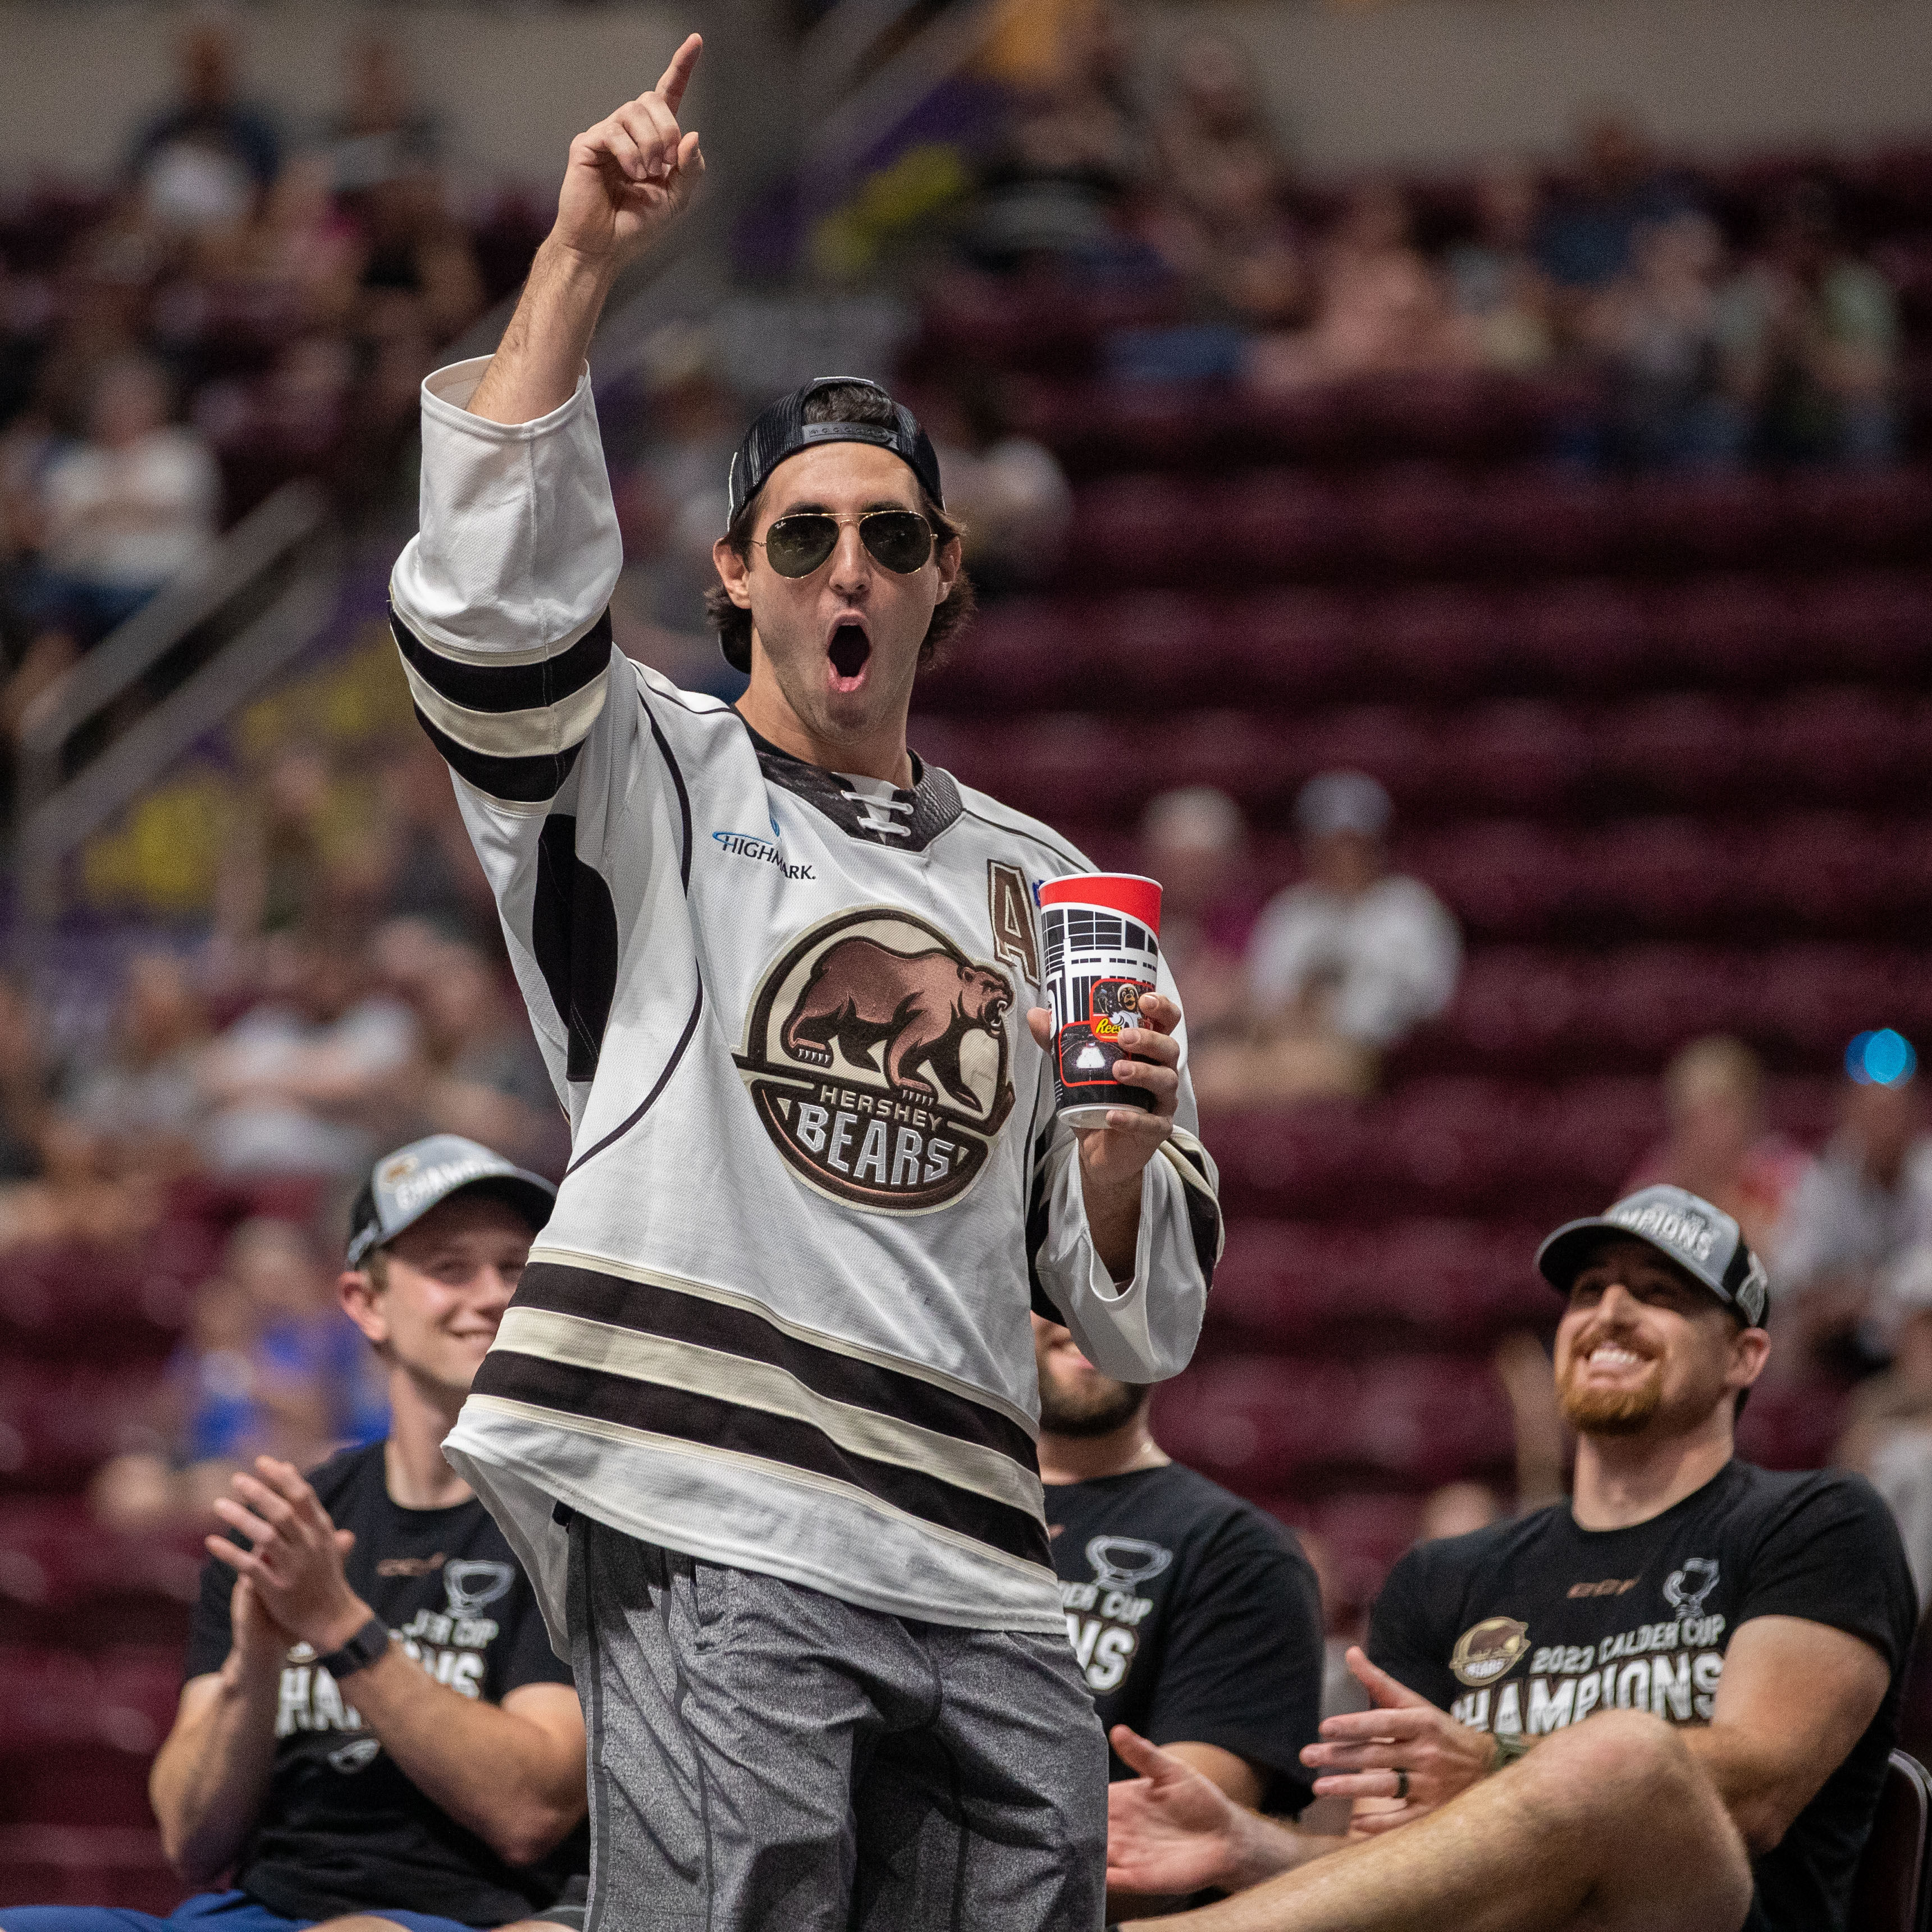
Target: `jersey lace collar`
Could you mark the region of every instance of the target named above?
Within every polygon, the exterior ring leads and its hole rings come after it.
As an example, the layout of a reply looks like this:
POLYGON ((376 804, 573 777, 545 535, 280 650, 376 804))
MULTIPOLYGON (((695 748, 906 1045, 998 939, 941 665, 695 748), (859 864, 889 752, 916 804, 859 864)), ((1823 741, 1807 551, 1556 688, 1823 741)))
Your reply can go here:
POLYGON ((765 740, 747 723, 744 727, 755 748, 766 782, 781 786, 818 810, 853 838, 892 849, 921 852, 963 814, 958 786, 948 772, 911 754, 915 782, 911 789, 901 789, 880 781, 842 774, 803 761, 765 740))

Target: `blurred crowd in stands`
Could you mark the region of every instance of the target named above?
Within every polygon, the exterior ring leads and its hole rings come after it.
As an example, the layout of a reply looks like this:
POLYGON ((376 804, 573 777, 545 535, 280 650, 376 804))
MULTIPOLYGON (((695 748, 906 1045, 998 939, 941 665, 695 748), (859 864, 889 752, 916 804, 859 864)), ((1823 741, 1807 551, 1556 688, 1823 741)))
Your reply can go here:
POLYGON ((1884 274, 1845 238, 1829 188, 1816 179, 1787 180, 1727 232, 1695 175, 1664 164, 1633 118, 1606 111, 1588 121, 1570 167, 1547 178, 1523 163, 1498 163, 1439 207, 1394 178, 1366 178, 1340 197, 1299 184, 1250 58, 1230 40, 1190 36, 1160 65, 1163 98, 1150 107, 1125 16, 1106 4, 1071 11, 1057 76, 1023 101, 966 232, 979 262, 1004 272, 1042 269, 1114 289, 1170 282, 1182 296, 1173 320, 1118 331, 1108 345, 1109 373, 1127 380, 1232 379, 1265 394, 1347 377, 1462 370, 1579 370, 1592 380, 1557 452, 1596 467, 1622 470, 1802 462, 1871 466, 1891 459, 1900 445, 1898 301, 1884 274))
POLYGON ((0 977, 0 1268, 38 1252, 133 1252, 182 1214, 232 1228, 218 1270, 192 1290, 184 1329, 162 1385, 93 1488, 96 1510, 119 1527, 155 1527, 197 1515, 236 1463, 266 1450, 306 1465, 334 1443, 380 1436, 386 1422, 368 1351, 337 1305, 333 1264, 351 1194, 380 1150, 437 1130, 465 1133, 550 1175, 562 1172, 568 1134, 506 960, 493 907, 440 760, 418 734, 387 747, 372 806, 316 744, 292 741, 272 754, 224 837, 213 928, 194 941, 154 940, 127 955, 111 1007, 94 1026, 56 1027, 48 981, 0 977))
MULTIPOLYGON (((386 501, 414 429, 417 386, 438 351, 503 292, 504 275, 485 276, 487 240, 457 216, 434 122, 416 103, 394 43, 374 30, 350 44, 338 107, 322 126, 293 130, 245 98, 237 76, 240 49, 227 26, 206 20, 182 40, 174 95, 130 136, 119 178, 106 194, 24 196, 0 222, 0 632, 7 668, 0 722, 13 730, 36 693, 194 560, 218 530, 293 475, 320 476, 349 502, 386 501)), ((528 256, 512 245, 511 286, 528 256)))

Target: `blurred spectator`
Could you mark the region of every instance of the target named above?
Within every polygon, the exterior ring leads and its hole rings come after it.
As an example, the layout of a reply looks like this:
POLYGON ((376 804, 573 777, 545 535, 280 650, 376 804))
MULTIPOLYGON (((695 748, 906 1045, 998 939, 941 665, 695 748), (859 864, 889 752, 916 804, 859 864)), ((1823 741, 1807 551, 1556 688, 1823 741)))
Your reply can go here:
POLYGON ((983 596, 1035 584, 1049 577, 1060 560, 1072 512, 1072 494, 1058 459, 1044 443, 1010 430, 990 384, 967 381, 933 396, 920 416, 939 456, 947 507, 965 526, 964 554, 976 590, 983 596))
POLYGON ((1262 1027, 1252 1074, 1258 1097, 1366 1093, 1375 1084, 1381 1054, 1448 1004, 1460 972, 1461 943, 1453 917, 1424 884, 1388 872, 1384 838, 1393 808, 1378 782, 1359 772, 1322 774, 1304 787, 1294 808, 1308 876, 1268 902, 1250 941, 1246 962, 1250 992, 1262 1027))
POLYGON ((319 744, 293 737, 276 746, 256 786, 237 812, 223 839, 215 886, 215 927, 220 946, 235 958, 224 962, 224 972, 246 975, 253 970, 249 950, 262 935, 287 932, 321 916, 330 902, 336 873, 346 863, 351 840, 329 755, 319 744))
POLYGON ((352 305, 361 258, 360 242, 354 225, 339 207, 332 188, 330 159, 326 154, 311 152, 292 157, 263 201, 259 217, 242 236, 234 268, 239 278, 286 291, 298 326, 333 329, 342 326, 352 305))
POLYGON ((1167 264, 1209 303, 1210 314, 1256 327, 1283 328, 1307 320, 1312 295, 1302 238, 1282 204, 1289 170, 1249 58, 1228 40, 1190 33, 1172 62, 1172 95, 1154 124, 1154 195, 1144 227, 1149 239, 1167 264))
POLYGON ((1850 252, 1839 234, 1830 193, 1815 182, 1794 188, 1775 210, 1760 257, 1731 282, 1720 308, 1720 327, 1730 388, 1754 423, 1758 452, 1773 461, 1822 461, 1868 466, 1895 457, 1900 431, 1898 394, 1900 328, 1897 296, 1882 274, 1850 252))
POLYGON ((361 856, 369 910, 379 920, 403 917, 424 921, 444 938, 471 940, 500 952, 500 929, 494 901, 466 833, 447 768, 423 734, 413 732, 385 752, 378 774, 382 808, 382 822, 361 856))
POLYGON ((1442 1485, 1426 1497, 1418 1525, 1415 1542, 1424 1543, 1472 1533, 1502 1520, 1504 1514, 1500 1500, 1490 1486, 1480 1481, 1462 1480, 1442 1485))
POLYGON ((86 440, 54 454, 40 472, 30 512, 38 561, 15 593, 34 640, 2 704, 15 722, 26 703, 93 644, 134 614, 166 583, 194 562, 214 536, 220 498, 220 479, 213 458, 197 431, 170 424, 168 390, 160 371, 150 362, 130 357, 106 364, 96 377, 88 406, 86 440))
POLYGON ((1455 310, 1471 331, 1482 361, 1493 368, 1521 370, 1540 368, 1551 359, 1556 350, 1552 290, 1534 250, 1540 195, 1534 174, 1520 164, 1490 168, 1477 183, 1475 236, 1450 250, 1446 263, 1455 310))
POLYGON ((412 1003, 419 1018, 428 1079, 419 1102, 424 1132, 450 1132, 484 1142, 521 1166, 560 1175, 569 1154, 568 1126, 520 1002, 513 1008, 488 958, 472 945, 440 943, 427 958, 428 968, 413 982, 412 1003))
POLYGON ((334 1270, 322 1265, 306 1231, 290 1222, 260 1216, 243 1222, 230 1238, 224 1263, 224 1273, 244 1288, 260 1319, 260 1357, 276 1388, 302 1392, 302 1400, 313 1402, 318 1443, 334 1444, 380 1439, 388 1430, 388 1406, 380 1365, 340 1305, 334 1270))
POLYGON ((1612 390, 1610 457, 1638 470, 1725 466, 1737 462, 1745 452, 1744 421, 1723 386, 1718 293, 1724 258, 1722 236, 1708 217, 1688 210, 1658 223, 1640 226, 1630 239, 1630 269, 1592 300, 1581 323, 1586 340, 1609 364, 1612 390))
POLYGON ((1248 864, 1246 827, 1234 800, 1213 787, 1184 788, 1160 794, 1149 802, 1140 822, 1140 866, 1162 885, 1161 947, 1175 979, 1186 1014, 1190 1049, 1226 1032, 1243 1018, 1246 1002, 1242 956, 1259 907, 1248 864))
POLYGON ((39 1174, 44 1166, 52 1082, 46 1056, 46 1024, 25 982, 10 973, 0 972, 0 1184, 30 1179, 39 1174))
POLYGON ((1682 182, 1661 170, 1648 137, 1634 119, 1620 111, 1599 112, 1582 129, 1581 166, 1575 183, 1554 198, 1542 218, 1536 235, 1536 251, 1542 267, 1561 290, 1585 292, 1603 290, 1634 268, 1634 242, 1640 230, 1666 223, 1696 206, 1682 182))
POLYGON ((188 31, 179 44, 179 99, 148 123, 134 142, 128 168, 149 218, 165 227, 189 232, 226 226, 242 220, 279 172, 280 143, 266 113, 238 100, 236 85, 236 50, 228 31, 220 24, 205 21, 188 31))
POLYGON ((440 140, 435 118, 416 97, 402 50, 393 38, 377 30, 356 33, 346 48, 344 104, 332 128, 330 153, 334 186, 345 193, 433 167, 440 159, 440 140))
POLYGON ((685 688, 735 699, 745 681, 722 661, 713 634, 702 626, 705 594, 717 580, 711 546, 726 520, 725 474, 743 426, 743 413, 720 372, 718 349, 710 331, 698 325, 676 322, 661 326, 646 339, 640 358, 645 406, 638 412, 645 434, 643 445, 613 478, 625 547, 625 567, 613 604, 614 633, 620 648, 685 688))
POLYGON ((123 1168, 139 1166, 165 1178, 190 1170, 199 1161, 198 1136, 205 1107, 198 1076, 200 1058, 209 1035, 208 1016, 181 960, 170 954, 145 952, 129 962, 109 1035, 98 1053, 82 1057, 69 1070, 61 1104, 63 1113, 86 1131, 114 1144, 114 1164, 123 1168))
POLYGON ((1130 83, 1134 49, 1128 20, 1112 0, 1071 0, 1058 9, 1055 52, 1048 71, 1023 88, 1005 148, 987 175, 974 239, 976 253, 994 266, 1016 267, 1043 257, 1117 266, 1129 252, 1115 226, 1116 217, 1147 170, 1148 131, 1130 83))
POLYGON ((1738 1220, 1748 1245, 1774 1272, 1778 1264, 1778 1231, 1787 1199, 1808 1167, 1808 1157, 1792 1142, 1768 1129, 1762 1118, 1764 1072, 1756 1055, 1740 1041, 1714 1035, 1692 1042, 1675 1056, 1663 1077, 1669 1129, 1666 1139, 1646 1153, 1618 1191, 1624 1196, 1659 1182, 1678 1185, 1710 1201, 1738 1220))
POLYGON ((1411 374, 1471 366, 1478 350, 1474 331, 1452 308, 1447 280, 1414 245, 1411 208, 1405 190, 1392 181, 1368 182, 1356 191, 1320 254, 1315 322, 1306 332, 1271 334, 1256 343, 1249 360, 1249 380, 1263 389, 1287 388, 1313 381, 1365 375, 1411 374))
POLYGON ((215 1040, 203 1064, 203 1087, 212 1107, 203 1138, 209 1166, 222 1174, 349 1174, 366 1166, 406 1106, 405 1077, 417 1048, 417 1028, 406 1006, 371 990, 363 950, 340 935, 314 931, 274 935, 267 944, 267 995, 215 1040))
POLYGON ((1771 1279, 1780 1316, 1813 1354, 1840 1367, 1868 1368, 1897 1310, 1894 1280, 1917 1261, 1913 1252, 1932 1243, 1932 1137, 1925 1132, 1919 1082, 1910 1072, 1883 1082, 1860 1070, 1842 1090, 1838 1130, 1793 1190, 1776 1237, 1779 1266, 1771 1279))
POLYGON ((266 1453, 309 1466, 330 1442, 330 1395, 291 1336, 291 1321, 309 1286, 299 1276, 299 1237, 278 1223, 248 1222, 231 1238, 220 1271, 196 1288, 186 1335, 174 1351, 147 1420, 152 1445, 117 1455, 98 1472, 90 1487, 90 1504, 101 1521, 116 1528, 153 1528, 206 1519, 214 1497, 225 1492, 230 1473, 266 1453))

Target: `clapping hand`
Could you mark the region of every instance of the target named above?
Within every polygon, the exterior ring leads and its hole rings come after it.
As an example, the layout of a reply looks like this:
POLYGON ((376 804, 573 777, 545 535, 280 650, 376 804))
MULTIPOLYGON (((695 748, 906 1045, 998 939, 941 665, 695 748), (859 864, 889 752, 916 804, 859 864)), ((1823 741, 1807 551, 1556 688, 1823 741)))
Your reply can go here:
POLYGON ((340 1648, 366 1624, 372 1612, 349 1584, 342 1564, 355 1539, 352 1532, 337 1529, 314 1491, 293 1465, 263 1455, 256 1458, 254 1474, 238 1472, 231 1479, 234 1496, 218 1498, 213 1507, 224 1522, 250 1539, 248 1550, 216 1534, 205 1539, 210 1552, 235 1569, 256 1601, 245 1606, 236 1594, 237 1628, 258 1635, 251 1620, 258 1615, 322 1654, 340 1648))

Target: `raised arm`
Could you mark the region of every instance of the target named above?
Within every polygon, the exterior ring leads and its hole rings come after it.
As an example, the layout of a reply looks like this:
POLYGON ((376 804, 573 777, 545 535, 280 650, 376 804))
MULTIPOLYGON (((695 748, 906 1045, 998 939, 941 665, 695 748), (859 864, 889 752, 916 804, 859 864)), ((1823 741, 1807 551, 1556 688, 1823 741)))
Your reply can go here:
POLYGON ((654 88, 628 102, 572 142, 554 228, 537 253, 521 298, 487 373, 467 403, 470 413, 507 425, 531 422, 563 406, 574 394, 605 298, 620 269, 679 218, 689 203, 705 167, 697 131, 682 132, 676 116, 702 50, 701 38, 688 35, 654 88))

